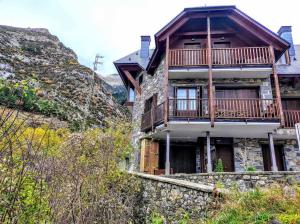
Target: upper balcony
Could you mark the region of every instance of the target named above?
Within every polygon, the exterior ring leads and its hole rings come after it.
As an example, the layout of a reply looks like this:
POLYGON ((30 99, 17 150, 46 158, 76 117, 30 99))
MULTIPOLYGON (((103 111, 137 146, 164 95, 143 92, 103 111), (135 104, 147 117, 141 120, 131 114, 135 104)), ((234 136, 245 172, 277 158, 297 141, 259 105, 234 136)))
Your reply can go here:
MULTIPOLYGON (((270 47, 242 47, 238 48, 212 48, 212 65, 222 67, 231 67, 238 66, 236 67, 245 66, 272 66, 272 59, 270 49, 270 47)), ((208 49, 169 49, 169 67, 195 67, 208 66, 208 49)))

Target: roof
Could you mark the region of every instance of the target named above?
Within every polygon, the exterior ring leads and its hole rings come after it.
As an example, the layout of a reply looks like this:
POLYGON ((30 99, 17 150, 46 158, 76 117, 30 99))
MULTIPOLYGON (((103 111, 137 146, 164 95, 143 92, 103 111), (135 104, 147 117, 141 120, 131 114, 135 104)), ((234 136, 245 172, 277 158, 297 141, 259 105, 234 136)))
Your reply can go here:
POLYGON ((250 27, 252 31, 254 30, 259 33, 259 38, 263 38, 267 43, 277 47, 279 50, 275 56, 277 61, 280 57, 290 45, 287 41, 280 37, 280 36, 250 17, 240 10, 235 7, 237 6, 230 5, 228 6, 220 6, 200 7, 186 8, 159 31, 155 35, 155 39, 156 47, 154 51, 146 69, 149 73, 153 73, 153 72, 158 65, 158 59, 164 51, 163 47, 166 38, 172 31, 176 26, 183 25, 187 20, 189 16, 192 16, 196 13, 206 13, 207 15, 215 13, 218 14, 227 14, 228 16, 236 21, 241 21, 241 24, 246 24, 250 27))
POLYGON ((137 64, 144 69, 146 69, 146 68, 153 53, 154 49, 150 49, 149 52, 149 58, 147 58, 145 59, 140 57, 140 50, 135 51, 128 55, 122 58, 115 61, 114 64, 137 64))
POLYGON ((291 59, 291 65, 289 65, 281 64, 277 65, 277 71, 279 75, 299 75, 300 77, 300 57, 296 57, 299 56, 300 56, 300 45, 294 45, 295 51, 297 56, 291 59))

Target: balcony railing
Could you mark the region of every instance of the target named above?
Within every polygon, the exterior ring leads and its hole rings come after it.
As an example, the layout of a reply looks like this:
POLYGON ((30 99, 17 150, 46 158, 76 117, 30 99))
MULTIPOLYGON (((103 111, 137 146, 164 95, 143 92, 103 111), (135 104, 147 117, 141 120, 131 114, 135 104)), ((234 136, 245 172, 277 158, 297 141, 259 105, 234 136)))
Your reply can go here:
MULTIPOLYGON (((254 65, 270 65, 272 64, 270 48, 268 47, 242 47, 238 48, 212 48, 212 66, 231 66, 254 65)), ((208 66, 208 49, 170 49, 169 52, 169 67, 191 67, 208 66)))
MULTIPOLYGON (((214 109, 214 115, 216 120, 241 121, 279 121, 280 115, 278 103, 272 99, 213 99, 214 109)), ((177 98, 167 100, 168 105, 167 114, 168 120, 192 120, 196 121, 201 120, 210 120, 209 108, 209 99, 181 99, 177 98)), ((142 131, 153 130, 158 125, 162 123, 164 119, 165 103, 162 103, 151 110, 143 114, 141 127, 142 131)))
POLYGON ((284 110, 283 113, 284 113, 285 127, 286 128, 294 128, 296 123, 300 123, 300 110, 284 110))

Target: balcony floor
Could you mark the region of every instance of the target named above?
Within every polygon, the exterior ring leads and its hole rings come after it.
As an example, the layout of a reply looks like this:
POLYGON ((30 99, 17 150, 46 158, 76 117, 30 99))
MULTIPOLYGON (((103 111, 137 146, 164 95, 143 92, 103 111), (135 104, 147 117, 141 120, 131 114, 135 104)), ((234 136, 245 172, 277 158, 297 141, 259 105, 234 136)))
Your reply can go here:
MULTIPOLYGON (((272 68, 270 67, 235 67, 217 68, 217 67, 212 69, 213 74, 213 78, 265 78, 269 77, 272 72, 272 68)), ((174 67, 169 69, 169 79, 191 79, 208 78, 208 68, 203 67, 193 68, 178 68, 174 67)))
POLYGON ((164 127, 164 125, 161 125, 156 128, 156 132, 150 136, 159 139, 164 139, 166 135, 165 132, 167 130, 171 131, 171 138, 175 140, 180 140, 195 141, 199 137, 205 137, 208 130, 212 137, 222 137, 245 138, 267 138, 269 132, 273 132, 280 127, 280 123, 276 121, 277 122, 230 122, 216 121, 214 127, 211 128, 210 121, 180 121, 169 121, 167 127, 164 127))

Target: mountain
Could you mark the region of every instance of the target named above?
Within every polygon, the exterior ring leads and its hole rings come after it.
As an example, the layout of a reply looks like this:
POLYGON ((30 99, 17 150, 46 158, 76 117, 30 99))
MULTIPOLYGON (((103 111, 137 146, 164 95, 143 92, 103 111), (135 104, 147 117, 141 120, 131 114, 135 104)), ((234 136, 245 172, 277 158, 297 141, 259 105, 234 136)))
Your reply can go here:
POLYGON ((101 78, 109 85, 106 85, 106 87, 112 94, 120 104, 122 104, 126 101, 127 97, 127 91, 119 75, 117 74, 112 74, 105 76, 101 76, 101 78))
POLYGON ((40 98, 57 103, 63 110, 67 121, 79 123, 86 119, 91 125, 105 125, 105 119, 113 120, 126 117, 128 112, 125 108, 118 104, 108 89, 109 85, 97 75, 93 76, 93 71, 79 63, 76 55, 73 50, 67 47, 55 36, 49 33, 48 29, 40 28, 19 28, 0 25, 0 77, 14 83, 24 80, 34 80, 34 84, 40 98))

